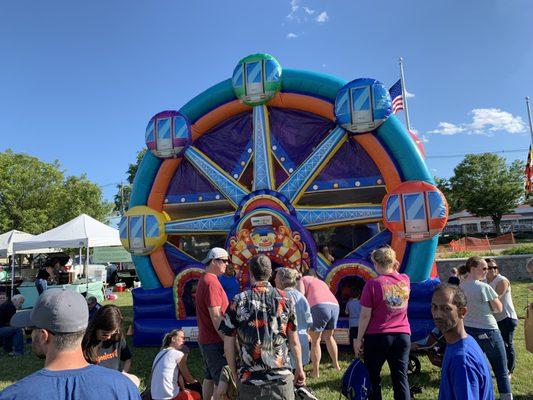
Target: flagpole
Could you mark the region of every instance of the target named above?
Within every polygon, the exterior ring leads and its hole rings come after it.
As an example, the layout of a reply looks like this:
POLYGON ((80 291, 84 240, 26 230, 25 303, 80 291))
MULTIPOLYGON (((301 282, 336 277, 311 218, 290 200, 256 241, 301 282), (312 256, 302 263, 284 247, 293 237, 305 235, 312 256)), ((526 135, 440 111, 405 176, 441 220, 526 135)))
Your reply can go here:
POLYGON ((529 101, 529 97, 527 96, 525 97, 526 103, 526 108, 527 106, 529 124, 531 139, 531 143, 533 143, 533 126, 531 113, 529 101))
POLYGON ((400 70, 401 74, 402 88, 403 106, 405 114, 406 124, 408 130, 410 131, 411 129, 409 116, 407 100, 406 94, 407 92, 404 75, 403 63, 403 59, 401 56, 399 59, 400 70))

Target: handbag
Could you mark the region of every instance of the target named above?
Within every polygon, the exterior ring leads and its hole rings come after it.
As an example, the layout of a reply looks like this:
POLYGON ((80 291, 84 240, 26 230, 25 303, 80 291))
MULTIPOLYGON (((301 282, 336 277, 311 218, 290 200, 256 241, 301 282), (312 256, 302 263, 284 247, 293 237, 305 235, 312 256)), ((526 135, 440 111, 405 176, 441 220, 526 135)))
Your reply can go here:
POLYGON ((151 383, 153 375, 154 370, 157 365, 161 359, 162 359, 166 352, 164 352, 154 363, 151 371, 150 378, 147 384, 145 389, 141 394, 141 399, 144 400, 152 400, 151 389, 151 383))

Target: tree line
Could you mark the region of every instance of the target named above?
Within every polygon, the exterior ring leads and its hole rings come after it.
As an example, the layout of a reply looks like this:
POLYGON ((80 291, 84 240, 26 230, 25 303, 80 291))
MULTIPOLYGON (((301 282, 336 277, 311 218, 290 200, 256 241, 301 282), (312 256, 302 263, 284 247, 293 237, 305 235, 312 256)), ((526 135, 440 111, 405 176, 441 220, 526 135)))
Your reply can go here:
POLYGON ((0 233, 15 229, 34 234, 38 234, 62 224, 74 218, 83 213, 87 214, 98 220, 103 221, 111 214, 113 205, 103 200, 102 191, 100 186, 90 181, 85 174, 78 176, 66 176, 58 161, 47 163, 42 161, 35 157, 22 153, 16 153, 9 149, 0 153, 0 233))
MULTIPOLYGON (((126 171, 127 183, 118 185, 113 204, 103 199, 101 187, 89 180, 85 174, 78 176, 65 176, 58 161, 47 163, 27 154, 17 153, 10 150, 0 153, 0 233, 15 229, 37 234, 64 223, 83 213, 104 222, 113 212, 122 212, 128 209, 132 186, 137 169, 147 149, 138 151, 135 163, 130 163, 126 171)), ((480 217, 491 217, 497 232, 501 232, 500 225, 503 215, 510 212, 524 201, 524 163, 518 160, 508 164, 504 158, 492 153, 468 154, 454 169, 454 175, 448 179, 435 177, 436 183, 447 199, 451 214, 465 209, 480 217)))

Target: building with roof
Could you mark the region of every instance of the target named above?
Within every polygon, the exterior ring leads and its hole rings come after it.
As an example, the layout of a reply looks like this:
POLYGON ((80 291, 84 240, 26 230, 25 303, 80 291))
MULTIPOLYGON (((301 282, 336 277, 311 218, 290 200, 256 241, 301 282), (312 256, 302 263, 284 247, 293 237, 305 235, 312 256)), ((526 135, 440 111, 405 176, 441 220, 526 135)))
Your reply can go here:
MULTIPOLYGON (((491 217, 478 217, 467 211, 463 211, 450 215, 446 226, 443 233, 456 234, 494 233, 495 229, 491 217)), ((503 233, 510 232, 533 232, 533 207, 529 205, 525 204, 515 208, 512 213, 504 214, 501 223, 501 230, 503 233)))

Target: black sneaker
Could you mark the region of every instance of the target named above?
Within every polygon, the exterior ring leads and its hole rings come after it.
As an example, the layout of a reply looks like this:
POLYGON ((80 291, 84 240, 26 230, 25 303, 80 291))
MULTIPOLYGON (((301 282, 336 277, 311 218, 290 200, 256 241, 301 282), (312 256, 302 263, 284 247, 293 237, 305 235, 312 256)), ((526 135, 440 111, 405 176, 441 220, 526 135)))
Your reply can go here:
POLYGON ((304 386, 300 386, 300 387, 295 388, 295 396, 297 399, 306 400, 319 400, 318 398, 308 387, 304 386))

